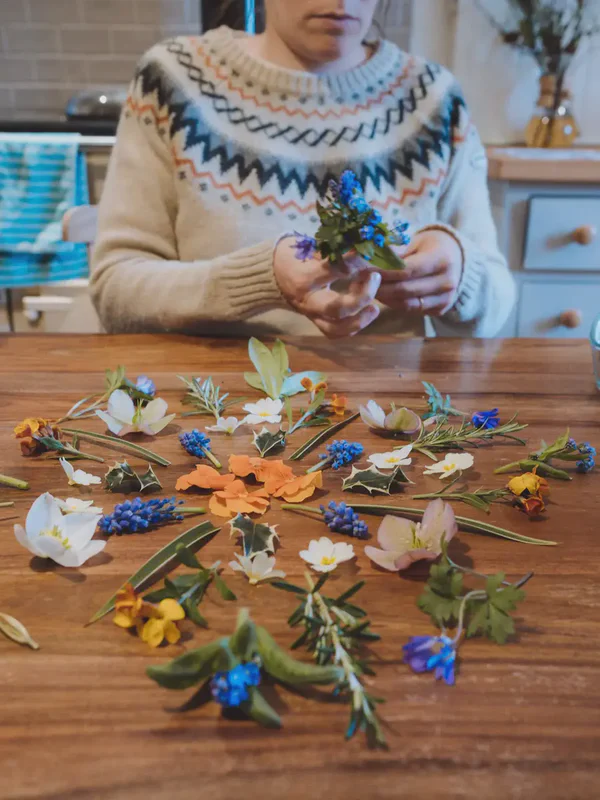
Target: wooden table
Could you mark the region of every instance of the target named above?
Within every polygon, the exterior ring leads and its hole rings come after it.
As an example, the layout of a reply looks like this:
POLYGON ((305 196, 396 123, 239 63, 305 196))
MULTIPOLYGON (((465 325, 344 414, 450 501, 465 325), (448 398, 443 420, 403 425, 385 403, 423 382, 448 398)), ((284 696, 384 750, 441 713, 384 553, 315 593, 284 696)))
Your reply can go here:
MULTIPOLYGON (((402 646, 410 636, 433 631, 427 618, 414 607, 428 569, 419 566, 404 575, 377 572, 356 543, 359 559, 335 572, 335 587, 346 588, 357 574, 368 582, 361 597, 383 639, 376 647, 376 693, 388 699, 382 710, 391 751, 370 753, 361 737, 343 742, 348 709, 277 690, 285 728, 268 732, 251 723, 223 721, 215 704, 182 716, 171 712, 182 696, 159 688, 144 675, 144 669, 231 631, 239 605, 209 598, 201 608, 211 624, 206 632, 185 621, 186 643, 154 651, 106 619, 84 630, 84 622, 143 561, 189 523, 147 534, 110 538, 104 556, 78 570, 39 566, 13 539, 13 521, 23 521, 31 501, 45 490, 66 497, 66 479, 57 463, 22 458, 10 432, 24 416, 59 417, 75 400, 99 389, 104 368, 125 364, 129 375, 150 374, 173 411, 179 411, 182 392, 176 374, 210 376, 235 395, 249 395, 241 374, 248 366, 245 343, 162 336, 26 336, 0 338, 0 471, 30 480, 29 493, 0 488, 0 499, 15 499, 16 509, 1 509, 0 609, 20 619, 42 646, 37 653, 0 638, 2 689, 0 708, 0 797, 70 799, 212 798, 431 798, 597 798, 600 775, 600 554, 598 474, 576 475, 571 484, 554 482, 546 518, 533 522, 511 507, 495 506, 491 520, 514 530, 562 542, 559 548, 539 548, 461 532, 456 553, 486 573, 501 569, 514 578, 535 569, 518 621, 518 640, 503 647, 473 639, 461 648, 461 670, 454 688, 414 674, 402 662, 402 646)), ((560 435, 569 424, 573 437, 600 445, 600 399, 593 383, 588 343, 574 340, 438 341, 357 339, 346 341, 305 340, 289 346, 293 369, 317 368, 329 373, 331 390, 349 395, 352 406, 369 398, 423 408, 422 378, 432 380, 463 409, 499 408, 504 419, 519 410, 532 446, 560 435)), ((328 532, 321 522, 280 511, 276 500, 265 519, 280 526, 278 564, 294 582, 302 581, 304 567, 297 554, 310 540, 328 532)), ((295 599, 268 586, 254 588, 230 573, 229 579, 243 605, 285 645, 296 637, 285 624, 295 599)), ((525 452, 509 444, 478 450, 471 485, 501 486, 504 481, 491 470, 525 452)), ((168 469, 157 468, 167 494, 193 463, 180 446, 172 428, 154 442, 154 448, 174 462, 168 469)), ((202 562, 230 561, 234 548, 225 529, 201 553, 202 562)), ((347 438, 361 440, 371 453, 386 446, 359 422, 346 430, 347 438)), ((420 456, 409 471, 418 491, 437 490, 438 480, 421 476, 426 460, 420 456)), ((326 472, 327 499, 342 499, 339 473, 326 472)), ((234 451, 252 453, 249 433, 240 433, 233 440, 234 451)), ((107 509, 119 499, 95 486, 92 497, 107 509)), ((226 460, 232 440, 213 435, 214 450, 226 460)), ((85 461, 87 470, 102 475, 104 466, 85 461)), ((458 505, 461 514, 477 516, 477 511, 458 505)), ((397 494, 392 502, 407 504, 407 498, 397 494)), ((86 423, 100 432, 101 421, 86 423)), ((177 420, 189 431, 194 422, 177 420)))

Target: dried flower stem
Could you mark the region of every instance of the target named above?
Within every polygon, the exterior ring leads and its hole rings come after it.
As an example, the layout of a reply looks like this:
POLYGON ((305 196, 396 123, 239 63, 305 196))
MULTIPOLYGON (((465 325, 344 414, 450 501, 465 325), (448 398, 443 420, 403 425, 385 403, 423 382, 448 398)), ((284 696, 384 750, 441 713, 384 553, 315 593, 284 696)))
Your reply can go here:
POLYGON ((26 490, 30 488, 28 482, 23 480, 0 474, 0 484, 2 484, 14 488, 22 490, 26 490))

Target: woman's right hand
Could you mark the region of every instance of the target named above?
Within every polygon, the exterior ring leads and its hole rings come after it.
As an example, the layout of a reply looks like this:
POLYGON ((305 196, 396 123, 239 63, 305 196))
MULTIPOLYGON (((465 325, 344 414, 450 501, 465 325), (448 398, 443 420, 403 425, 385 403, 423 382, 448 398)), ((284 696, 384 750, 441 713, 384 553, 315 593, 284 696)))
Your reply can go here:
POLYGON ((380 310, 374 301, 381 283, 381 275, 374 271, 359 257, 346 257, 344 269, 337 269, 328 260, 317 257, 306 261, 299 260, 296 255, 294 237, 286 237, 279 242, 274 255, 274 275, 282 294, 291 307, 311 320, 329 338, 340 338, 354 335, 371 324, 379 316, 380 310), (347 290, 339 293, 331 288, 332 283, 341 279, 351 280, 347 290))

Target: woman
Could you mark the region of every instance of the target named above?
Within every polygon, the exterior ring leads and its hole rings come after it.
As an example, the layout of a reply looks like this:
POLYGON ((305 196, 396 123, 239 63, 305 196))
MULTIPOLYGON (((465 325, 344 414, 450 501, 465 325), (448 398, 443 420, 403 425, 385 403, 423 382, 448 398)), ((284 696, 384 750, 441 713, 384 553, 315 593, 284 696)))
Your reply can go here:
POLYGON ((231 335, 265 332, 346 336, 362 331, 423 335, 427 317, 438 335, 495 336, 512 310, 515 294, 513 281, 497 246, 487 187, 485 154, 453 77, 445 69, 405 54, 388 41, 365 44, 378 0, 266 0, 266 33, 253 37, 222 28, 200 37, 181 37, 156 46, 141 60, 125 108, 102 199, 92 278, 93 297, 108 331, 163 331, 231 335), (369 201, 392 223, 406 219, 412 223, 413 243, 398 250, 407 263, 407 271, 380 274, 354 254, 335 266, 316 258, 305 263, 296 259, 294 232, 314 234, 318 221, 314 207, 330 181, 349 168, 358 175, 369 201))

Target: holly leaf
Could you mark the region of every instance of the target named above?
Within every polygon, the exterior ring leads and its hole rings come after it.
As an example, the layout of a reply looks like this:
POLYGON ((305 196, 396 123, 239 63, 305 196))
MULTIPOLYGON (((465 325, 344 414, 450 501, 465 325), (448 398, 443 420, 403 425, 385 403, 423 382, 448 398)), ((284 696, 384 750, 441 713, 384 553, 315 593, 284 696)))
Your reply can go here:
POLYGON ((249 517, 245 515, 239 514, 230 522, 230 536, 238 536, 242 544, 244 556, 250 556, 260 552, 274 553, 275 549, 275 540, 279 539, 275 527, 264 524, 256 523, 249 517))
POLYGON ((286 433, 282 429, 272 434, 265 426, 258 434, 254 431, 254 445, 262 458, 272 452, 284 449, 286 444, 286 433))
POLYGON ((133 493, 148 493, 161 490, 162 486, 150 464, 148 470, 144 473, 140 475, 125 461, 121 463, 116 463, 105 475, 106 486, 108 490, 112 492, 133 493))
POLYGON ((368 492, 371 496, 375 493, 389 495, 394 488, 399 488, 401 484, 412 483, 407 477, 399 465, 392 471, 385 473, 381 472, 374 465, 368 469, 362 470, 353 466, 351 475, 343 480, 343 491, 357 491, 362 489, 368 492))
POLYGON ((468 605, 472 614, 467 629, 467 638, 481 634, 499 644, 505 644, 508 638, 515 632, 514 621, 510 615, 525 598, 526 594, 523 590, 513 586, 503 586, 502 582, 506 579, 504 573, 499 573, 487 579, 486 588, 487 599, 474 601, 468 605))
POLYGON ((429 615, 434 623, 440 627, 448 626, 457 620, 463 593, 463 577, 461 573, 452 567, 444 557, 439 564, 432 565, 430 569, 430 575, 424 591, 417 600, 417 606, 425 613, 429 615))

